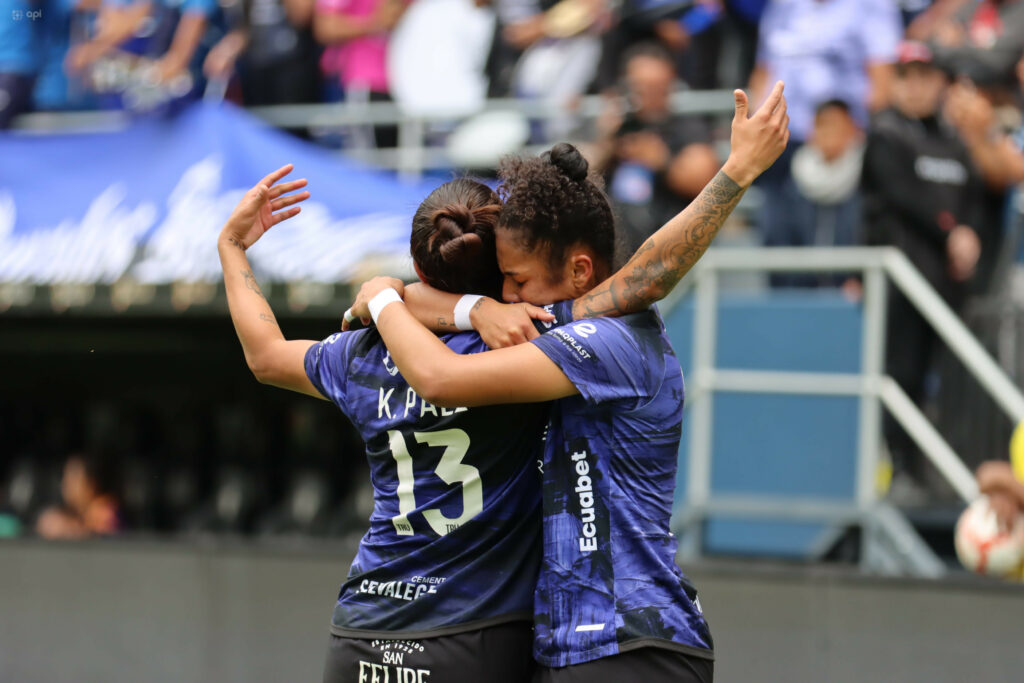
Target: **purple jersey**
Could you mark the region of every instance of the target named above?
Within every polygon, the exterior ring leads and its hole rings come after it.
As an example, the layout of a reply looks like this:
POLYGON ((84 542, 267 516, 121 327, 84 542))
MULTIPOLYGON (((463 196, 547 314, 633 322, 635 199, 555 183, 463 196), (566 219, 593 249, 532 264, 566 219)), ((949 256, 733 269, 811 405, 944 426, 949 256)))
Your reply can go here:
POLYGON ((566 374, 581 394, 554 402, 543 458, 544 553, 535 601, 535 658, 546 667, 563 667, 646 646, 664 647, 703 657, 712 657, 712 641, 694 590, 675 563, 677 543, 669 528, 675 484, 684 395, 682 373, 657 312, 650 311, 617 319, 588 319, 557 327, 533 341, 566 374))
MULTIPOLYGON (((409 637, 459 632, 506 621, 530 620, 541 548, 539 460, 549 404, 443 409, 423 401, 402 377, 375 329, 336 334, 309 348, 304 362, 310 381, 348 416, 365 440, 374 494, 374 511, 346 581, 342 585, 331 623, 335 635, 362 637, 400 633, 409 637)), ((477 353, 488 349, 475 332, 442 337, 447 346, 457 353, 477 353)))

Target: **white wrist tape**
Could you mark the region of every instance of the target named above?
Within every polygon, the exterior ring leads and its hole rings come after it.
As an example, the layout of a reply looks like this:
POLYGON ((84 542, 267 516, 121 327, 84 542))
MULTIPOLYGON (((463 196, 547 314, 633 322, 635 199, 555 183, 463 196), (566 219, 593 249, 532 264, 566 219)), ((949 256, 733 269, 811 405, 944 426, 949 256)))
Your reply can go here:
POLYGON ((383 290, 373 297, 368 304, 369 311, 374 323, 376 324, 378 317, 383 309, 389 304, 403 301, 398 292, 393 288, 388 288, 383 290))
POLYGON ((456 328, 461 331, 469 331, 474 329, 470 319, 470 313, 472 309, 477 302, 484 297, 480 295, 465 295, 460 298, 455 307, 453 317, 456 328))

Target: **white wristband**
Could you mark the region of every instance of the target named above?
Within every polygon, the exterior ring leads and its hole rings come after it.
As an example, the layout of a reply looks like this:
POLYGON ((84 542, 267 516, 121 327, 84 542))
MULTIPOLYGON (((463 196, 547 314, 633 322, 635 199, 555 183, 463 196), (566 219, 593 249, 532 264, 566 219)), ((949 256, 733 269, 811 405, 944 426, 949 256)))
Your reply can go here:
POLYGON ((461 297, 454 309, 453 317, 456 328, 461 331, 469 331, 474 329, 470 319, 470 312, 475 304, 484 297, 480 295, 472 295, 468 294, 461 297))
POLYGON ((383 290, 373 297, 368 304, 369 311, 372 319, 375 324, 382 310, 389 304, 403 301, 398 292, 393 288, 388 288, 383 290))

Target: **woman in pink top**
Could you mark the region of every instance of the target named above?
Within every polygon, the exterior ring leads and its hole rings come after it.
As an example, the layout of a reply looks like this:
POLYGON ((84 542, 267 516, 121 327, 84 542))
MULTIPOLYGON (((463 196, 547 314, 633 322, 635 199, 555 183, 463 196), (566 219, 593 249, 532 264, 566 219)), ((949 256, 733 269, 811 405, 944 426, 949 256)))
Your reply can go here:
MULTIPOLYGON (((386 62, 388 36, 402 15, 407 5, 403 0, 316 0, 314 31, 316 39, 327 47, 321 59, 321 68, 329 83, 339 85, 346 102, 390 101, 386 62)), ((397 134, 394 126, 379 126, 374 129, 377 147, 396 146, 397 134)))

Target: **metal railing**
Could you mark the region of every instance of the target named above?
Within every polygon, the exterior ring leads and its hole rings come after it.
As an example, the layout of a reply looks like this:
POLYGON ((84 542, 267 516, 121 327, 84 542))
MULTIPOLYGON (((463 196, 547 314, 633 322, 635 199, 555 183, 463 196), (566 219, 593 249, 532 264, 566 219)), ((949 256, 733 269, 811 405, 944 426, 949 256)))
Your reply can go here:
POLYGON ((897 510, 879 498, 875 481, 881 443, 882 409, 888 410, 962 499, 969 502, 979 494, 972 472, 896 382, 883 373, 888 282, 892 282, 932 326, 966 368, 1014 423, 1024 420, 1024 395, 901 251, 891 248, 802 248, 752 249, 732 248, 709 251, 694 269, 686 288, 674 294, 662 307, 666 313, 692 288, 695 300, 693 363, 689 380, 689 453, 686 504, 678 524, 684 556, 693 557, 701 554, 703 521, 712 515, 770 518, 860 525, 862 567, 885 572, 901 571, 923 576, 937 576, 944 572, 944 566, 897 510), (852 501, 782 499, 749 495, 714 495, 711 489, 713 394, 723 392, 818 395, 860 397, 855 494, 852 501), (767 272, 862 272, 864 283, 861 371, 857 374, 731 370, 716 367, 718 276, 728 271, 767 272))
MULTIPOLYGON (((394 148, 344 148, 342 153, 370 164, 394 170, 411 177, 418 176, 427 170, 455 168, 444 146, 433 143, 431 132, 443 127, 451 127, 476 115, 492 112, 515 111, 530 121, 545 122, 571 116, 581 123, 595 120, 607 104, 600 95, 582 97, 571 111, 550 100, 506 98, 487 99, 481 108, 470 112, 458 110, 423 113, 410 112, 393 102, 345 102, 248 107, 247 111, 276 127, 317 131, 338 131, 354 126, 379 125, 396 125, 398 129, 398 146, 394 148)), ((16 117, 13 128, 23 134, 43 135, 58 132, 105 132, 125 127, 132 121, 132 115, 124 111, 95 111, 91 112, 43 112, 16 117)), ((732 113, 735 104, 730 90, 681 90, 671 97, 671 111, 678 114, 726 115, 732 113)), ((549 145, 527 146, 527 151, 541 151, 549 145)))

